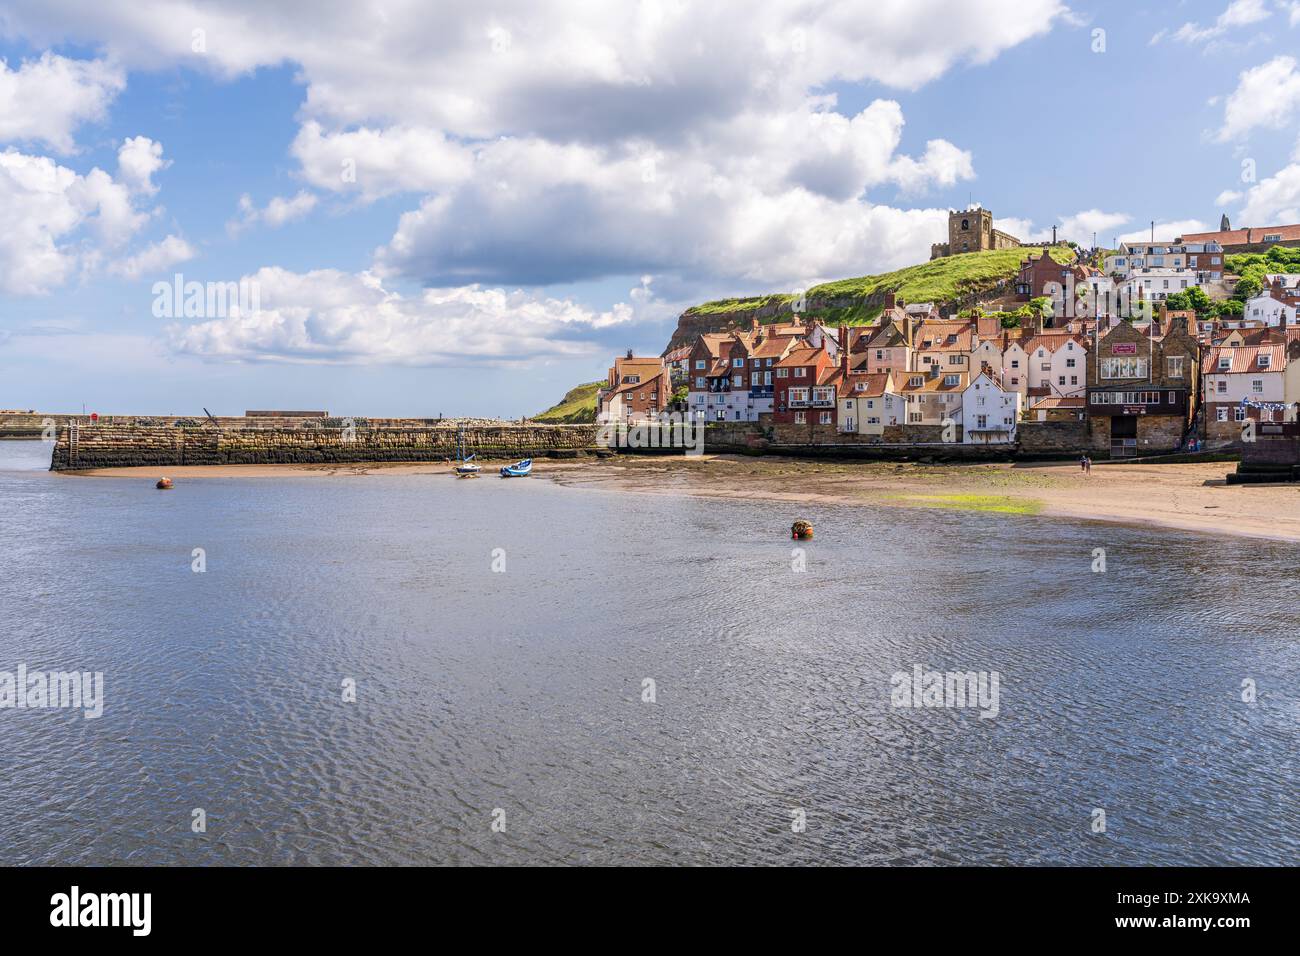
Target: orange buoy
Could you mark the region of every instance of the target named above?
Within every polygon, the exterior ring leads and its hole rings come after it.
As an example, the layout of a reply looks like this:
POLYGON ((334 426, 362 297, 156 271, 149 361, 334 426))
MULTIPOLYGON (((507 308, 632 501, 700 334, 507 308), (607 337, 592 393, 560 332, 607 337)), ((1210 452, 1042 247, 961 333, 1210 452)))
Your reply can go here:
POLYGON ((156 483, 156 488, 160 490, 165 490, 173 488, 173 483, 171 479, 166 477, 161 477, 156 483))

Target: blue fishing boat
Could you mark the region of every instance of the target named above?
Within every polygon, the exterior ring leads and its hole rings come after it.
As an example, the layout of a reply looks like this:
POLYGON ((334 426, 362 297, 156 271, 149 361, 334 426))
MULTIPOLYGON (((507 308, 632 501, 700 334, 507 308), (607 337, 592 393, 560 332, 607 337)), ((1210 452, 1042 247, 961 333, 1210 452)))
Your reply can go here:
POLYGON ((532 459, 524 459, 513 465, 502 467, 499 472, 503 478, 514 477, 525 477, 529 475, 532 465, 532 459))

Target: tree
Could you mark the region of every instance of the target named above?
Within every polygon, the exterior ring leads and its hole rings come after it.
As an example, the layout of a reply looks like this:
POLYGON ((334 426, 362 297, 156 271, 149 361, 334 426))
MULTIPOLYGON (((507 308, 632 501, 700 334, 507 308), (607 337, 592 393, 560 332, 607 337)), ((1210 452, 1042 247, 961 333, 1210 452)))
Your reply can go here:
POLYGON ((1252 273, 1253 269, 1243 274, 1237 283, 1232 298, 1243 301, 1259 294, 1262 287, 1260 279, 1252 273))

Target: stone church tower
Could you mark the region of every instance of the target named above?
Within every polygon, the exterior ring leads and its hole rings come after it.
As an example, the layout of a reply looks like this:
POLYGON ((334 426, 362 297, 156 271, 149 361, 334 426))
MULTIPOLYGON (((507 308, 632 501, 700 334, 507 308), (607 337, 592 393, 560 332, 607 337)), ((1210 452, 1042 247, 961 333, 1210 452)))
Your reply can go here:
POLYGON ((1019 247, 1022 243, 1017 238, 994 228, 992 212, 974 205, 964 210, 950 210, 948 220, 948 243, 932 245, 931 259, 971 252, 1019 247))

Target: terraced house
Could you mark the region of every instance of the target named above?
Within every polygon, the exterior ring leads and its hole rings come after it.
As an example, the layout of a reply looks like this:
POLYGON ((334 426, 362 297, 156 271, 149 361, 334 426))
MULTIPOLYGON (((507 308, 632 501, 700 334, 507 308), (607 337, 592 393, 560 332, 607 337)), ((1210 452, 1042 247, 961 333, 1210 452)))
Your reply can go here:
POLYGON ((606 384, 597 392, 597 413, 603 420, 613 422, 641 421, 658 416, 667 405, 671 393, 668 370, 659 357, 635 357, 630 349, 624 357, 618 357, 608 371, 606 384))
POLYGON ((794 349, 774 367, 774 391, 773 422, 779 425, 810 426, 809 435, 815 433, 811 426, 834 426, 836 415, 836 381, 842 377, 841 369, 835 364, 827 348, 815 348, 804 345, 794 349))
POLYGON ((1205 437, 1212 445, 1240 442, 1243 423, 1248 420, 1256 422, 1286 422, 1286 393, 1287 349, 1282 341, 1274 340, 1263 344, 1211 347, 1208 351, 1204 370, 1206 419, 1205 437))
POLYGON ((1163 329, 1157 321, 1141 326, 1124 321, 1100 334, 1095 355, 1088 368, 1087 408, 1090 444, 1097 452, 1107 452, 1114 458, 1168 452, 1181 448, 1196 409, 1200 369, 1200 345, 1188 331, 1187 318, 1180 316, 1168 319, 1163 329))

